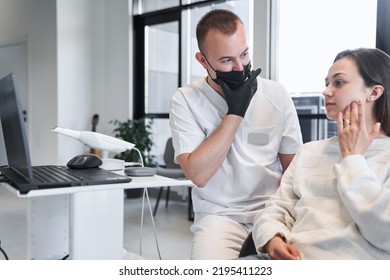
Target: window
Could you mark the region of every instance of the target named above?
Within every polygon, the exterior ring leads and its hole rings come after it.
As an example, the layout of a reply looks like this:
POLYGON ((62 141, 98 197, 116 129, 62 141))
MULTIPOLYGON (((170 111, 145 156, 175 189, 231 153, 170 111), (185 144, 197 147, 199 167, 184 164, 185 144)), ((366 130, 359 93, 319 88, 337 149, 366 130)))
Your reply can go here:
POLYGON ((133 1, 134 5, 134 14, 144 14, 150 12, 157 11, 179 6, 180 2, 180 0, 135 0, 133 1))
POLYGON ((179 78, 179 54, 179 21, 169 21, 171 22, 157 24, 148 26, 145 27, 145 58, 144 63, 146 67, 145 72, 145 113, 163 114, 169 112, 169 102, 172 91, 173 92, 177 89, 179 78))
POLYGON ((274 40, 275 50, 272 63, 275 67, 272 71, 272 78, 283 84, 290 93, 315 92, 322 92, 324 88, 324 79, 337 53, 346 49, 362 47, 375 47, 376 39, 376 24, 377 0, 315 0, 277 0, 278 5, 272 6, 276 11, 278 21, 274 25, 276 33, 274 40))
POLYGON ((390 2, 387 0, 378 0, 377 15, 377 30, 376 47, 384 51, 388 54, 390 55, 390 36, 387 34, 390 34, 390 2))
POLYGON ((361 47, 375 47, 376 41, 376 24, 377 0, 319 0, 315 1, 309 0, 274 0, 272 8, 275 21, 272 26, 274 34, 271 51, 272 56, 271 65, 271 78, 278 81, 285 86, 288 92, 292 93, 292 97, 298 113, 304 142, 326 138, 337 134, 337 122, 326 120, 322 92, 325 88, 324 80, 331 65, 337 53, 346 49, 351 49, 361 47))

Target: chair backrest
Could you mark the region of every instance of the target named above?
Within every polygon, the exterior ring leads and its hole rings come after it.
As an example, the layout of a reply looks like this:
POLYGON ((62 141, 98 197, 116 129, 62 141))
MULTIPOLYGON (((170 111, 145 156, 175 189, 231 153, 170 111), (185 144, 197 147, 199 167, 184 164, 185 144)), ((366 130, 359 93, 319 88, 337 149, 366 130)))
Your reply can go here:
POLYGON ((168 138, 165 149, 164 154, 164 160, 166 168, 174 168, 179 169, 181 168, 180 165, 175 163, 174 160, 174 148, 172 142, 172 138, 168 138))

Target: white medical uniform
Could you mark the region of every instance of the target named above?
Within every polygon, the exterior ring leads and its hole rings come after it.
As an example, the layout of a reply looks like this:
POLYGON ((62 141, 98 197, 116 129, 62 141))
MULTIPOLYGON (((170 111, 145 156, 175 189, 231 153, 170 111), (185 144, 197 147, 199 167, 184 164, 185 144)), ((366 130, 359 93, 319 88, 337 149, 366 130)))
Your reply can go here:
MULTIPOLYGON (((253 225, 253 221, 256 211, 262 208, 269 197, 278 188, 282 172, 278 154, 295 154, 298 150, 302 143, 301 133, 296 111, 291 98, 283 87, 278 83, 258 77, 258 89, 251 102, 226 158, 216 173, 203 188, 193 188, 192 194, 195 219, 192 229, 194 234, 193 253, 193 258, 226 258, 237 257, 240 246, 253 225), (223 249, 213 245, 219 243, 217 235, 231 231, 223 227, 227 218, 244 227, 241 233, 236 232, 240 237, 236 245, 227 245, 234 248, 232 253, 223 253, 223 249), (211 236, 207 233, 203 245, 196 244, 196 234, 198 230, 210 232, 211 236), (194 257, 194 246, 205 247, 198 251, 205 252, 194 257), (217 233, 212 233, 213 224, 218 229, 217 233), (202 219, 205 223, 202 227, 202 219)), ((191 153, 213 133, 221 123, 227 112, 228 108, 225 100, 203 78, 193 83, 176 91, 172 99, 170 114, 170 122, 175 150, 175 158, 179 155, 185 153, 191 153)))

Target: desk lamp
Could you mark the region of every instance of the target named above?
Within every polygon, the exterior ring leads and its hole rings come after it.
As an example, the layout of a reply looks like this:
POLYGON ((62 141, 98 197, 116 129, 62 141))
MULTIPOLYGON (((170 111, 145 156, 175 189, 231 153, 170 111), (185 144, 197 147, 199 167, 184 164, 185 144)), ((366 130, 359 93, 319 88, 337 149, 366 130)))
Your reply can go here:
POLYGON ((59 127, 55 127, 52 131, 78 140, 91 148, 96 149, 102 150, 103 163, 102 168, 110 170, 123 170, 125 163, 123 160, 117 159, 108 158, 109 152, 116 153, 120 153, 129 150, 136 149, 135 144, 110 136, 95 132, 89 131, 78 131, 70 129, 59 127))

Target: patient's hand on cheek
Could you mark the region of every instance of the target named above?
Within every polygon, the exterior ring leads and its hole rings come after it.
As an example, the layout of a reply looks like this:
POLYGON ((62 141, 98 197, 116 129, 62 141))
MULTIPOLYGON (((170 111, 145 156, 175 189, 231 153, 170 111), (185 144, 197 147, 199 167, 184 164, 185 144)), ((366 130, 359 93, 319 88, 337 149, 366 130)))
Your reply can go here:
POLYGON ((295 246, 295 245, 286 242, 280 235, 277 235, 271 239, 264 247, 264 251, 268 253, 271 258, 271 259, 278 260, 301 260, 299 252, 295 246))
POLYGON ((344 111, 339 113, 338 118, 338 131, 340 150, 343 158, 355 154, 359 154, 363 155, 374 138, 378 136, 380 129, 380 123, 375 123, 370 132, 368 132, 365 120, 365 108, 363 103, 359 100, 348 105, 344 111))

